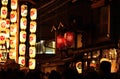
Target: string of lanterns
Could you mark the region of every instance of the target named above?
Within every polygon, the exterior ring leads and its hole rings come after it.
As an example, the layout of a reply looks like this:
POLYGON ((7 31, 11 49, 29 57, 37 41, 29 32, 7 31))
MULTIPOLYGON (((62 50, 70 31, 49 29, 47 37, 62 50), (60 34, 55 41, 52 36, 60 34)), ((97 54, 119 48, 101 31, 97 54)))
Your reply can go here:
POLYGON ((27 24, 27 17, 26 19, 28 12, 28 8, 26 4, 22 4, 20 8, 21 13, 20 24, 20 38, 19 51, 19 63, 21 67, 24 67, 26 64, 26 60, 25 56, 26 52, 26 43, 25 45, 26 41, 27 33, 26 34, 27 24))
POLYGON ((29 69, 35 69, 36 62, 35 57, 36 53, 35 55, 36 50, 35 46, 36 42, 36 33, 35 35, 37 25, 36 21, 37 15, 37 10, 35 8, 31 8, 30 11, 30 15, 29 19, 30 17, 30 22, 29 22, 28 21, 28 5, 24 4, 19 5, 19 6, 18 7, 18 0, 10 0, 10 3, 8 3, 8 0, 1 0, 1 3, 2 7, 1 5, 0 16, 0 62, 5 62, 7 59, 7 55, 9 55, 9 58, 15 60, 16 63, 20 64, 21 67, 25 67, 27 63, 26 62, 26 55, 27 47, 26 49, 27 42, 29 42, 29 45, 27 46, 30 46, 28 51, 30 52, 28 53, 30 58, 28 63, 29 65, 29 69), (28 23, 30 23, 29 27, 30 35, 27 31, 28 27, 27 28, 28 24, 28 23), (10 8, 7 6, 10 5, 10 8), (28 39, 29 41, 25 41, 28 39), (26 37, 29 36, 29 38, 26 37), (19 7, 20 6, 20 10, 19 7), (20 16, 19 14, 20 12, 20 16))

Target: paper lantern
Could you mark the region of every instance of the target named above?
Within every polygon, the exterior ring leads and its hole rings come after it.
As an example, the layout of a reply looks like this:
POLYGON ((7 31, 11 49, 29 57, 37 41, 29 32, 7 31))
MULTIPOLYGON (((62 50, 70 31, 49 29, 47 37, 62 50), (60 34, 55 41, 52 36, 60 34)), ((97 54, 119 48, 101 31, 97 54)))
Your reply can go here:
POLYGON ((25 55, 26 49, 26 45, 24 44, 20 44, 19 47, 19 54, 21 55, 25 55))
POLYGON ((1 7, 1 18, 6 18, 7 16, 8 11, 7 7, 1 7))
POLYGON ((27 15, 27 5, 23 5, 25 4, 21 5, 21 16, 22 16, 26 17, 27 15))
POLYGON ((6 47, 9 48, 10 44, 10 40, 8 39, 6 39, 6 47))
POLYGON ((18 0, 11 0, 11 9, 16 10, 18 5, 18 0))
POLYGON ((6 29, 6 21, 4 20, 0 20, 0 31, 5 31, 6 29))
POLYGON ((17 12, 15 11, 11 11, 10 14, 10 21, 12 22, 16 22, 17 20, 17 12))
POLYGON ((16 50, 14 49, 10 49, 9 56, 10 59, 16 59, 16 50))
POLYGON ((15 36, 17 31, 17 24, 15 23, 13 24, 11 24, 10 27, 10 34, 15 36))
POLYGON ((0 45, 0 49, 2 49, 2 45, 0 45))
POLYGON ((34 68, 35 70, 36 64, 36 60, 34 59, 29 59, 29 69, 33 70, 34 68))
POLYGON ((33 8, 32 8, 30 10, 30 19, 32 20, 36 20, 37 16, 37 9, 33 8))
POLYGON ((5 42, 6 36, 5 38, 6 34, 1 32, 0 35, 0 44, 5 44, 5 42))
POLYGON ((63 48, 65 45, 65 40, 63 36, 62 35, 58 35, 56 39, 57 43, 57 48, 63 48))
POLYGON ((8 29, 4 30, 6 31, 6 38, 9 38, 10 36, 10 30, 8 29))
POLYGON ((27 27, 27 19, 25 18, 21 18, 20 21, 20 28, 22 29, 26 29, 27 27))
POLYGON ((83 73, 82 72, 82 62, 77 62, 76 64, 76 68, 79 74, 83 73))
POLYGON ((36 48, 34 47, 30 47, 29 50, 29 57, 34 58, 36 55, 36 48))
POLYGON ((18 62, 21 66, 25 66, 25 57, 23 56, 19 56, 19 58, 18 62))
POLYGON ((10 26, 10 20, 8 19, 6 19, 6 28, 9 28, 10 26))
POLYGON ((31 21, 30 24, 30 32, 36 32, 36 24, 37 26, 36 21, 31 21))
POLYGON ((26 40, 26 31, 20 31, 20 42, 25 42, 26 40))
POLYGON ((36 35, 34 34, 30 34, 29 39, 30 46, 31 45, 35 45, 36 43, 36 35))
POLYGON ((2 5, 7 5, 8 4, 8 0, 2 0, 2 5))
POLYGON ((2 54, 2 50, 0 50, 0 60, 1 62, 2 54))
POLYGON ((74 42, 74 33, 72 32, 66 32, 64 35, 65 41, 66 39, 65 45, 68 46, 72 46, 74 42))
POLYGON ((10 46, 11 48, 15 48, 16 46, 16 38, 14 37, 10 37, 10 46))

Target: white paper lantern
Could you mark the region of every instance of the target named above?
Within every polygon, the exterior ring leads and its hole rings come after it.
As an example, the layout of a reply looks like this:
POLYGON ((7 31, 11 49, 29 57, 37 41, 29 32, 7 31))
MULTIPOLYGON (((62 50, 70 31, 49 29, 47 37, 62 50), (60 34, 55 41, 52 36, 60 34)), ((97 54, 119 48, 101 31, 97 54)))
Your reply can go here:
POLYGON ((11 0, 11 9, 16 10, 18 5, 18 0, 11 0))
POLYGON ((10 34, 15 36, 17 31, 17 23, 13 23, 15 24, 11 24, 10 27, 10 34))
POLYGON ((36 66, 36 60, 34 59, 29 59, 29 69, 34 70, 36 66))
POLYGON ((27 19, 25 18, 21 18, 20 21, 20 28, 22 29, 26 29, 27 27, 27 19))
POLYGON ((8 39, 6 39, 6 47, 9 48, 10 44, 10 40, 8 39))
POLYGON ((7 5, 8 4, 8 0, 2 0, 2 5, 7 5))
POLYGON ((6 28, 9 28, 10 26, 10 20, 8 19, 6 19, 6 28))
POLYGON ((5 38, 6 34, 7 33, 2 33, 1 31, 0 36, 0 44, 5 44, 5 42, 6 36, 5 38))
POLYGON ((35 8, 31 8, 30 11, 30 16, 31 20, 36 20, 37 16, 37 9, 35 8))
POLYGON ((20 42, 23 42, 23 44, 26 40, 26 31, 20 31, 20 42))
POLYGON ((10 21, 12 22, 16 22, 17 20, 17 12, 15 11, 11 11, 10 16, 10 21))
POLYGON ((26 49, 26 45, 24 44, 20 44, 19 47, 19 54, 21 55, 25 55, 26 49))
POLYGON ((26 17, 27 15, 27 5, 23 5, 25 4, 21 5, 21 16, 22 16, 26 17))
POLYGON ((79 74, 83 73, 82 72, 82 62, 77 62, 76 64, 76 68, 79 74))
POLYGON ((14 49, 10 49, 9 56, 10 59, 16 59, 16 50, 14 49))
POLYGON ((11 48, 15 48, 16 46, 16 38, 14 37, 10 37, 10 46, 11 48))
POLYGON ((36 54, 36 48, 34 47, 30 47, 29 50, 29 57, 31 58, 35 58, 36 54))
POLYGON ((8 11, 7 7, 1 7, 1 18, 6 18, 7 16, 8 11))
POLYGON ((30 46, 31 45, 35 45, 36 43, 36 35, 34 34, 30 34, 29 39, 30 46))
POLYGON ((6 21, 4 20, 0 20, 0 31, 5 31, 6 29, 6 21))
POLYGON ((6 31, 6 38, 9 38, 10 36, 10 30, 8 29, 4 30, 6 31))
POLYGON ((25 66, 25 57, 23 56, 19 56, 19 58, 18 63, 23 66, 25 66))
POLYGON ((0 62, 2 62, 2 50, 0 50, 0 62))
POLYGON ((31 21, 30 24, 30 32, 34 33, 35 31, 36 33, 36 25, 37 27, 36 21, 31 21))

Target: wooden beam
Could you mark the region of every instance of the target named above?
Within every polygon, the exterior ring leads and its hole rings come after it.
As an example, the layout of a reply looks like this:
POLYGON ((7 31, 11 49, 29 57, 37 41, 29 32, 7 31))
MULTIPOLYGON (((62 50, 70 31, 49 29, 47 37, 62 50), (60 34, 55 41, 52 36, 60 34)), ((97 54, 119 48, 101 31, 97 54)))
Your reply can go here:
POLYGON ((28 2, 34 5, 36 5, 36 3, 34 1, 30 0, 18 0, 21 2, 28 2))
POLYGON ((105 5, 105 0, 98 0, 100 1, 93 2, 91 6, 91 8, 97 8, 101 7, 105 5))

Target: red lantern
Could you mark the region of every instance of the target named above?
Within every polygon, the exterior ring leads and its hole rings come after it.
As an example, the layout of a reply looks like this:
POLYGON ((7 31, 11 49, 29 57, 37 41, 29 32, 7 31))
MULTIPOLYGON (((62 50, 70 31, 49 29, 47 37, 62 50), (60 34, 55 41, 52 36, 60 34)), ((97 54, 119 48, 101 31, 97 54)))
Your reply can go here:
POLYGON ((63 48, 65 46, 64 42, 65 44, 65 40, 63 36, 62 35, 58 35, 56 41, 57 39, 57 48, 63 48))
POLYGON ((64 35, 65 41, 66 39, 65 45, 68 46, 72 46, 74 42, 74 33, 72 32, 66 32, 64 35))

